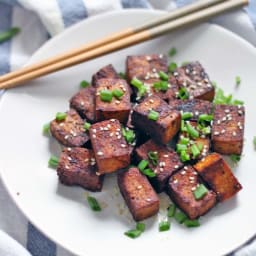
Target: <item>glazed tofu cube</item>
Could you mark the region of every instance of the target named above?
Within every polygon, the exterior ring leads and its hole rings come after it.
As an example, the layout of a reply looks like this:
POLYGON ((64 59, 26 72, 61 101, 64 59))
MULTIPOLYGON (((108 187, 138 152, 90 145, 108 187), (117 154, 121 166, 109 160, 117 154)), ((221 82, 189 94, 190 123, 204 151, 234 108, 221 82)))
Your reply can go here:
POLYGON ((145 176, 136 168, 132 167, 126 171, 120 172, 118 174, 118 185, 121 193, 135 221, 140 221, 155 215, 159 210, 159 199, 156 193, 145 176))
POLYGON ((243 106, 216 105, 214 112, 214 117, 212 129, 212 137, 213 149, 217 152, 223 154, 236 154, 240 155, 242 153, 244 136, 244 128, 245 110, 243 106))
POLYGON ((93 150, 95 154, 96 161, 98 168, 98 172, 101 174, 114 172, 115 171, 127 167, 130 163, 130 147, 126 142, 122 134, 121 125, 119 121, 115 119, 111 119, 93 124, 90 128, 89 131, 90 136, 93 150))
POLYGON ((209 186, 212 190, 216 192, 219 201, 222 202, 232 197, 239 191, 243 188, 241 185, 233 174, 230 168, 224 160, 220 155, 216 153, 212 153, 201 160, 201 161, 194 165, 194 167, 203 179, 209 186))
POLYGON ((151 169, 155 172, 156 176, 152 178, 150 178, 150 181, 153 186, 158 193, 163 192, 166 187, 169 178, 172 174, 183 166, 183 165, 179 159, 179 157, 176 152, 172 149, 164 145, 160 145, 155 143, 153 140, 150 140, 136 149, 136 153, 139 160, 143 159, 148 161, 150 169, 151 169), (151 152, 156 153, 157 157, 157 163, 152 162, 149 157, 148 154, 151 152))
POLYGON ((96 101, 95 105, 96 115, 96 120, 99 121, 110 119, 115 118, 113 119, 118 119, 120 122, 125 124, 127 122, 130 111, 131 110, 130 95, 129 89, 126 81, 122 79, 111 79, 103 78, 99 80, 98 80, 96 84, 96 101), (124 93, 123 94, 120 98, 116 99, 118 98, 113 97, 111 101, 112 102, 106 102, 101 99, 101 95, 100 95, 102 91, 106 90, 106 89, 112 92, 114 90, 119 90, 124 93))
POLYGON ((189 112, 193 114, 193 115, 191 118, 191 120, 197 121, 199 116, 203 114, 207 114, 208 115, 212 114, 213 110, 213 106, 211 102, 204 100, 197 99, 187 100, 179 100, 175 99, 177 100, 170 100, 169 102, 169 106, 173 109, 180 111, 184 112, 182 113, 189 112))
POLYGON ((211 101, 213 100, 215 93, 214 87, 210 81, 208 76, 201 64, 198 62, 192 62, 188 64, 176 69, 174 73, 172 74, 175 76, 177 83, 180 87, 185 87, 189 93, 189 98, 191 99, 195 98, 204 100, 211 101))
POLYGON ((195 219, 205 214, 212 208, 213 208, 216 203, 216 195, 213 191, 209 190, 207 192, 201 199, 197 200, 194 195, 194 191, 195 191, 198 185, 202 184, 202 182, 198 176, 195 170, 190 166, 186 166, 173 175, 171 177, 168 184, 168 193, 170 197, 185 214, 191 219, 195 219))
POLYGON ((74 109, 71 109, 65 113, 68 115, 66 116, 65 120, 59 121, 55 119, 50 123, 50 130, 53 137, 59 142, 64 145, 68 147, 79 147, 84 145, 89 139, 89 135, 85 132, 84 127, 84 122, 79 115, 74 109))
POLYGON ((87 88, 82 89, 70 99, 70 107, 74 109, 79 113, 81 117, 90 121, 91 122, 93 122, 95 119, 95 88, 91 86, 85 87, 87 88))
POLYGON ((92 85, 95 86, 98 80, 102 79, 103 78, 109 78, 118 79, 119 77, 116 71, 112 65, 110 64, 106 66, 105 66, 98 71, 98 72, 93 75, 92 80, 92 85))
POLYGON ((179 112, 170 108, 168 104, 157 96, 153 95, 152 96, 145 98, 144 101, 137 105, 134 109, 132 116, 132 124, 137 128, 149 134, 156 142, 164 144, 168 143, 172 138, 176 135, 180 128, 181 116, 179 112), (157 112, 157 119, 153 121, 150 116, 153 110, 153 113, 157 112))
POLYGON ((59 163, 57 169, 57 174, 61 183, 71 186, 74 185, 78 185, 88 190, 93 191, 101 191, 103 183, 103 175, 100 176, 95 173, 97 173, 97 169, 94 155, 92 150, 89 150, 84 148, 80 148, 64 148, 60 156, 59 163))

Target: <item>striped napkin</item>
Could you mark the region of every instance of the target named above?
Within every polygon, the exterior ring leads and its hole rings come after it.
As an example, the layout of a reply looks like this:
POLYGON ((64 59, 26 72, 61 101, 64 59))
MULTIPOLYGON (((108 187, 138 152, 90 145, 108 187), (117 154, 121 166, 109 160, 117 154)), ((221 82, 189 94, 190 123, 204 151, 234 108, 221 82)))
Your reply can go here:
MULTIPOLYGON (((0 75, 23 66, 35 51, 51 37, 61 32, 67 27, 91 16, 114 10, 120 10, 124 8, 141 8, 170 10, 181 7, 194 1, 192 0, 87 0, 0 0, 0 32, 14 26, 22 27, 22 32, 12 40, 0 45, 0 75)), ((1 207, 0 216, 0 256, 71 256, 72 254, 66 251, 48 239, 33 226, 17 208, 10 198, 1 181, 0 176, 0 203, 1 207)), ((214 19, 213 22, 225 27, 241 36, 256 46, 256 0, 251 0, 249 7, 242 11, 233 12, 214 19)), ((256 255, 256 242, 252 239, 248 244, 232 255, 239 256, 252 256, 256 255)))

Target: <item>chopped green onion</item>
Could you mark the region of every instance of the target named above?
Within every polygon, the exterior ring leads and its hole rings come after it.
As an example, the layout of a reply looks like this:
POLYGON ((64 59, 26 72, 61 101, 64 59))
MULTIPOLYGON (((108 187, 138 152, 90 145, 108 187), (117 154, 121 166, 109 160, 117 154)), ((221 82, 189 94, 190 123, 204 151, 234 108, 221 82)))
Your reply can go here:
POLYGON ((198 120, 201 121, 205 121, 209 122, 213 120, 213 115, 202 114, 200 115, 198 120))
POLYGON ((174 72, 177 68, 178 67, 176 63, 174 62, 173 62, 169 64, 168 68, 169 72, 174 72))
POLYGON ((129 144, 133 143, 136 137, 134 131, 127 128, 125 129, 126 128, 122 128, 122 133, 125 139, 129 144))
POLYGON ((187 150, 187 146, 184 144, 177 144, 176 146, 176 150, 178 153, 182 151, 186 151, 187 150))
POLYGON ((150 120, 157 121, 159 117, 159 113, 153 110, 150 110, 148 114, 148 119, 150 120))
POLYGON ((120 78, 125 79, 126 79, 126 74, 122 72, 119 72, 118 74, 120 78))
POLYGON ((136 230, 140 230, 142 232, 146 231, 145 230, 145 224, 141 222, 138 222, 136 225, 136 230))
POLYGON ((167 91, 168 89, 168 82, 166 81, 158 81, 160 82, 156 82, 153 84, 153 88, 157 91, 167 91))
POLYGON ((182 62, 181 66, 183 67, 189 64, 191 62, 187 61, 183 61, 185 62, 182 62))
POLYGON ((185 112, 181 114, 182 120, 191 119, 189 118, 193 117, 193 113, 189 112, 185 112))
POLYGON ((168 211, 167 216, 171 218, 172 217, 174 217, 176 210, 176 205, 172 204, 168 207, 168 211))
POLYGON ((220 88, 216 88, 215 97, 213 102, 216 106, 218 104, 235 105, 243 105, 244 103, 245 102, 235 99, 233 101, 233 98, 231 94, 227 96, 225 95, 223 90, 220 88))
POLYGON ((164 81, 168 81, 169 77, 168 74, 164 73, 166 72, 161 71, 157 74, 159 74, 160 79, 164 81))
POLYGON ((20 28, 14 27, 6 31, 0 33, 0 43, 2 43, 8 40, 9 40, 20 32, 20 28))
POLYGON ((93 211, 101 211, 101 208, 97 200, 96 199, 96 198, 89 196, 87 197, 87 201, 89 205, 93 211))
POLYGON ((50 132, 50 123, 46 123, 45 125, 44 123, 43 130, 43 134, 49 134, 50 132))
POLYGON ((232 154, 231 156, 230 154, 230 158, 234 163, 238 163, 241 159, 241 155, 232 154))
POLYGON ((195 199, 198 200, 202 199, 208 192, 208 190, 203 184, 199 184, 201 185, 197 186, 196 190, 194 191, 193 192, 195 199))
POLYGON ((170 229, 170 221, 166 220, 168 221, 161 221, 159 224, 159 230, 160 232, 167 231, 170 229))
POLYGON ((191 151, 194 159, 198 157, 200 155, 200 151, 197 146, 198 145, 194 144, 191 146, 191 151))
POLYGON ((104 89, 105 90, 101 90, 100 93, 100 97, 102 101, 107 102, 111 102, 112 100, 112 92, 110 90, 104 89))
POLYGON ((131 80, 131 84, 138 89, 143 86, 143 82, 136 78, 134 78, 131 80))
POLYGON ((141 171, 145 169, 148 165, 148 161, 146 160, 141 160, 139 164, 138 165, 138 169, 141 171))
POLYGON ((236 84, 236 86, 239 86, 241 84, 241 80, 240 76, 236 76, 235 80, 236 84))
POLYGON ((149 151, 148 153, 148 157, 151 161, 154 166, 156 166, 158 161, 158 152, 149 151))
POLYGON ((145 169, 141 170, 142 173, 147 176, 151 178, 155 177, 157 175, 152 171, 154 170, 152 170, 148 168, 149 169, 145 169))
POLYGON ((184 150, 185 151, 181 151, 180 154, 180 158, 182 162, 185 162, 190 160, 190 157, 188 153, 184 150))
POLYGON ((81 88, 85 88, 89 86, 90 84, 88 81, 84 80, 80 82, 80 86, 81 88))
POLYGON ((191 139, 187 138, 184 137, 180 139, 179 144, 187 145, 190 141, 190 140, 191 139))
POLYGON ((143 86, 139 88, 138 92, 138 96, 141 97, 142 97, 146 94, 147 90, 147 89, 143 84, 143 86))
POLYGON ((217 82, 215 81, 211 81, 212 85, 216 88, 217 86, 217 82))
POLYGON ((253 141, 254 147, 256 150, 256 136, 254 136, 253 141))
POLYGON ((177 98, 178 97, 180 99, 184 100, 189 98, 189 94, 186 88, 185 87, 181 87, 179 90, 177 98))
POLYGON ((244 105, 244 101, 238 100, 235 99, 232 104, 235 105, 244 105))
POLYGON ((59 163, 59 158, 55 156, 51 156, 48 162, 48 166, 53 168, 57 168, 57 167, 59 163))
POLYGON ((169 51, 169 56, 172 57, 177 53, 177 49, 174 47, 172 47, 169 51))
POLYGON ((191 124, 187 122, 186 125, 187 131, 189 135, 193 138, 198 138, 199 137, 199 133, 191 124))
POLYGON ((58 112, 56 115, 56 120, 58 121, 62 121, 66 119, 67 115, 67 114, 62 112, 58 112))
POLYGON ((187 219, 184 221, 184 225, 189 228, 194 227, 199 227, 200 225, 200 223, 198 219, 193 220, 187 219))
POLYGON ((135 230, 130 230, 124 233, 125 235, 129 237, 134 239, 135 238, 139 237, 141 235, 142 231, 141 230, 133 229, 135 230))
POLYGON ((175 220, 179 223, 181 224, 187 219, 188 219, 187 215, 181 211, 176 211, 175 215, 174 216, 175 220))
POLYGON ((201 132, 205 135, 207 135, 211 133, 211 127, 209 126, 205 127, 204 126, 201 130, 201 132))
POLYGON ((183 132, 187 132, 187 127, 185 125, 185 121, 183 120, 181 120, 181 131, 183 132))
POLYGON ((87 122, 85 122, 84 124, 84 128, 87 132, 91 126, 91 124, 87 122))
POLYGON ((124 94, 125 93, 121 90, 119 89, 115 89, 112 91, 112 95, 118 99, 120 99, 124 94))

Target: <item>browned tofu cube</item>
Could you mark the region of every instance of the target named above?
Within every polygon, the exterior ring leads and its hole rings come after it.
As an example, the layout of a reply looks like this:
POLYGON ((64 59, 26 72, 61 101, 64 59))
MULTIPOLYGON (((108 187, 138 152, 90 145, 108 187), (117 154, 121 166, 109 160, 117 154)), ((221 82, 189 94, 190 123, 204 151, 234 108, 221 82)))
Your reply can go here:
POLYGON ((93 75, 92 80, 92 85, 95 86, 98 80, 102 79, 103 78, 109 78, 118 79, 119 77, 116 71, 112 65, 110 64, 106 66, 105 66, 99 70, 96 74, 93 75))
POLYGON ((93 152, 94 151, 83 148, 77 148, 64 148, 60 156, 59 163, 57 168, 57 172, 59 179, 63 184, 71 186, 74 185, 78 185, 88 190, 93 191, 101 191, 103 183, 103 175, 100 176, 96 174, 97 170, 96 164, 93 152))
POLYGON ((179 100, 175 99, 177 100, 170 100, 169 102, 169 106, 173 109, 180 111, 184 112, 182 113, 189 112, 193 114, 193 115, 191 118, 191 120, 198 120, 198 117, 203 114, 207 114, 208 115, 212 114, 213 110, 213 106, 211 102, 203 100, 198 99, 186 100, 179 100))
POLYGON ((194 192, 198 185, 202 184, 202 182, 198 176, 195 170, 190 166, 186 166, 173 175, 171 177, 168 184, 168 193, 170 197, 177 205, 182 211, 184 211, 190 219, 195 219, 205 214, 212 208, 213 208, 216 203, 216 195, 212 190, 208 190, 204 197, 198 200, 194 197, 194 192))
POLYGON ((91 86, 85 87, 87 88, 82 89, 70 99, 70 107, 74 109, 79 113, 81 117, 86 119, 92 122, 95 120, 95 88, 91 86))
POLYGON ((236 154, 240 155, 242 153, 244 136, 244 128, 245 110, 243 106, 216 105, 214 112, 214 118, 212 128, 212 137, 213 149, 217 152, 223 154, 236 154))
POLYGON ((103 78, 99 80, 98 80, 96 84, 96 101, 95 105, 96 113, 96 120, 99 121, 110 119, 115 118, 113 119, 118 119, 120 122, 125 123, 127 122, 128 118, 131 108, 130 98, 130 94, 127 83, 125 80, 121 79, 111 79, 103 78), (124 93, 123 96, 118 99, 117 100, 114 96, 111 101, 112 102, 106 102, 102 100, 100 95, 101 91, 106 90, 106 89, 110 91, 116 90, 120 90, 124 93))
POLYGON ((118 174, 118 185, 121 193, 135 221, 140 221, 155 215, 159 210, 159 199, 156 193, 145 176, 136 168, 132 167, 126 171, 120 172, 118 174))
POLYGON ((207 182, 210 188, 217 193, 218 200, 222 202, 230 198, 236 194, 236 193, 242 189, 241 185, 233 174, 230 168, 224 160, 220 155, 216 153, 212 153, 201 160, 201 161, 194 165, 194 167, 203 179, 206 183, 207 182))
POLYGON ((114 172, 115 171, 127 167, 130 163, 130 148, 122 134, 121 125, 119 121, 115 119, 111 119, 93 124, 90 128, 89 131, 92 147, 94 151, 97 165, 99 170, 97 171, 101 174, 114 172))
POLYGON ((89 135, 85 132, 84 127, 84 122, 79 115, 74 109, 71 109, 65 113, 68 115, 66 116, 65 120, 59 121, 58 122, 55 118, 50 124, 50 131, 54 138, 62 144, 69 147, 79 147, 84 145, 89 139, 89 135))
POLYGON ((215 91, 214 87, 211 83, 207 74, 202 66, 199 62, 192 62, 188 64, 176 69, 174 73, 173 74, 175 77, 180 88, 181 87, 185 87, 187 90, 189 94, 189 98, 191 99, 195 98, 205 100, 212 101, 214 97, 215 93, 215 91))
POLYGON ((168 104, 157 96, 153 95, 146 98, 139 104, 135 107, 132 116, 132 124, 137 128, 149 134, 156 142, 164 144, 168 143, 172 138, 176 135, 180 128, 181 116, 179 112, 170 108, 168 104), (150 114, 152 114, 152 111, 157 112, 158 114, 157 120, 150 120, 150 114))
POLYGON ((179 157, 176 152, 172 149, 164 145, 160 145, 155 143, 153 140, 150 140, 136 149, 136 153, 140 161, 141 160, 143 159, 148 161, 150 169, 152 169, 156 175, 155 177, 151 178, 150 177, 150 181, 153 186, 158 193, 163 192, 166 187, 169 178, 172 174, 183 166, 183 165, 179 159, 179 157), (157 163, 154 163, 156 162, 150 160, 149 155, 147 155, 151 152, 156 153, 157 157, 157 163))

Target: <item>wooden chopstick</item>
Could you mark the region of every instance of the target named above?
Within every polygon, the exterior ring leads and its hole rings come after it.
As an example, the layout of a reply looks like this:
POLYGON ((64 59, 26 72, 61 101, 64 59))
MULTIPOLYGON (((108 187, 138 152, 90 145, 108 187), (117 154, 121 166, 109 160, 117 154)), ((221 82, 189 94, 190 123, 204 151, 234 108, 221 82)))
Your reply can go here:
POLYGON ((3 76, 0 80, 0 89, 9 88, 13 87, 38 77, 60 70, 109 53, 152 39, 179 28, 188 26, 203 21, 227 11, 239 8, 249 3, 248 0, 228 0, 200 10, 193 12, 174 20, 169 21, 165 23, 145 29, 140 32, 134 33, 134 28, 131 35, 129 35, 131 32, 130 28, 121 32, 126 37, 122 37, 117 40, 113 40, 120 32, 114 35, 110 36, 110 42, 95 48, 91 43, 90 50, 81 51, 80 54, 74 54, 56 61, 51 59, 52 63, 47 65, 39 63, 15 72, 15 73, 12 77, 12 73, 3 76))
POLYGON ((111 34, 111 35, 95 41, 84 45, 80 47, 62 54, 52 57, 46 60, 41 61, 38 63, 25 67, 21 69, 2 76, 0 76, 0 83, 21 75, 28 73, 33 71, 53 64, 70 58, 88 51, 118 40, 143 31, 164 23, 175 19, 183 16, 203 9, 216 4, 220 2, 227 1, 227 0, 207 0, 197 2, 163 15, 161 17, 137 26, 127 28, 116 33, 111 34))

